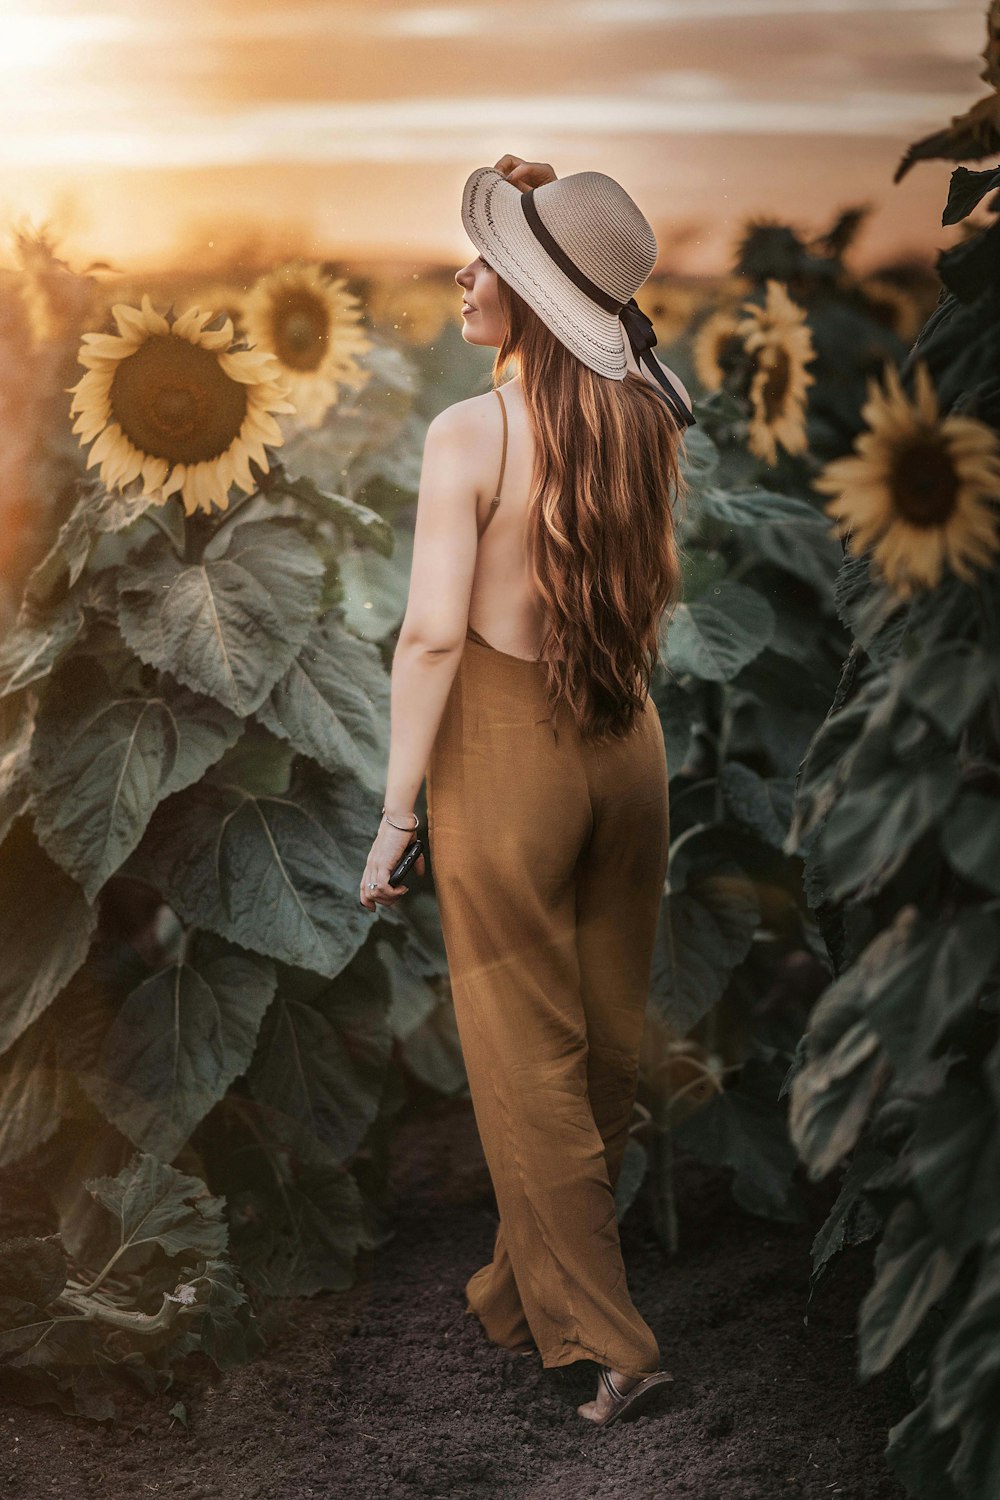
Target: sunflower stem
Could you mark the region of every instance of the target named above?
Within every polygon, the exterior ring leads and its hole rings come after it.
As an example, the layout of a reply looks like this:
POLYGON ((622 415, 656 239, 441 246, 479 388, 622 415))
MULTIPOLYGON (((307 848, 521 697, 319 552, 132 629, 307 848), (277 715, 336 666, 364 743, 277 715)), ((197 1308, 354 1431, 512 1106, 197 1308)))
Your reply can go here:
POLYGON ((196 512, 187 518, 185 526, 184 562, 189 563, 201 563, 205 548, 216 531, 209 517, 196 512))
POLYGON ((215 534, 221 531, 232 518, 236 514, 247 504, 261 495, 262 491, 259 489, 243 494, 223 512, 215 527, 215 534))

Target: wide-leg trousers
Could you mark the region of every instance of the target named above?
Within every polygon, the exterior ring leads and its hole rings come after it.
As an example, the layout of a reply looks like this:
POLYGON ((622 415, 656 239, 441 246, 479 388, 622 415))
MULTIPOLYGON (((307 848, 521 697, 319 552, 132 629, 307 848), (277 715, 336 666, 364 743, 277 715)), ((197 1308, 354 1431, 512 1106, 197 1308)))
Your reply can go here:
POLYGON ((466 1311, 477 1316, 490 1340, 508 1349, 535 1342, 546 1368, 589 1358, 630 1376, 643 1377, 660 1367, 657 1339, 632 1302, 622 1259, 614 1197, 632 1115, 654 940, 668 857, 669 821, 666 752, 659 717, 651 698, 627 738, 599 743, 582 738, 565 703, 548 717, 544 664, 502 653, 471 632, 450 691, 427 769, 427 798, 430 851, 457 1023, 477 1126, 495 1192, 500 1221, 491 1258, 465 1285, 466 1311))

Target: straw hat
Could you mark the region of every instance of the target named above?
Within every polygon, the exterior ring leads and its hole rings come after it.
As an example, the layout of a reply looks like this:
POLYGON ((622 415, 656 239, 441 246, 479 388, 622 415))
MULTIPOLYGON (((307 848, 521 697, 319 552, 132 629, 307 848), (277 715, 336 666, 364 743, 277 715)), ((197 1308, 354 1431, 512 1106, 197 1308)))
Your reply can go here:
POLYGON ((557 339, 587 366, 610 379, 623 380, 628 370, 624 345, 627 333, 637 360, 645 362, 678 419, 686 426, 694 424, 693 416, 650 352, 657 339, 652 324, 636 303, 633 295, 649 277, 659 253, 655 233, 633 200, 615 180, 597 171, 579 172, 524 191, 490 167, 473 170, 463 187, 462 220, 470 239, 499 274, 528 303, 557 339))

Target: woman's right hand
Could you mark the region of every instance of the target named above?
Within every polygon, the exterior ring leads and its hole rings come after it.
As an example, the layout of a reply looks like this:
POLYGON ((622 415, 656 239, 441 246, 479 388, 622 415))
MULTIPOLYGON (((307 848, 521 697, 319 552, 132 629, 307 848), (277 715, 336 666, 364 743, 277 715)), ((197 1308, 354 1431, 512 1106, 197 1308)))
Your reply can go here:
POLYGON ((494 170, 502 174, 509 182, 525 191, 556 179, 556 174, 550 164, 537 162, 529 162, 509 154, 502 157, 495 165, 494 170))

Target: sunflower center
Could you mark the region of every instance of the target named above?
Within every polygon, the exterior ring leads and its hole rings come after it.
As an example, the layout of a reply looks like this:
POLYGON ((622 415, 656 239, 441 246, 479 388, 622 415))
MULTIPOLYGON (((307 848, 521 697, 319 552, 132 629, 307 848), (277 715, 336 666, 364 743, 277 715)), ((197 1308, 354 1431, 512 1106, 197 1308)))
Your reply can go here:
POLYGON ((889 472, 889 485, 894 513, 914 527, 932 528, 944 525, 953 513, 957 501, 960 484, 953 460, 946 444, 931 434, 912 437, 892 454, 889 472))
POLYGON ((301 291, 291 290, 282 294, 276 301, 272 314, 273 346, 279 358, 287 367, 301 371, 312 371, 318 368, 326 354, 330 320, 328 310, 322 300, 306 290, 301 291))
POLYGON ((771 350, 771 358, 761 390, 764 421, 770 424, 781 418, 786 408, 786 402, 790 384, 791 364, 786 351, 780 347, 771 350))
POLYGON ((110 390, 111 413, 128 439, 142 452, 177 463, 198 463, 218 458, 237 439, 247 412, 247 387, 226 375, 213 351, 198 347, 182 337, 168 334, 149 336, 134 353, 119 361, 110 390))

